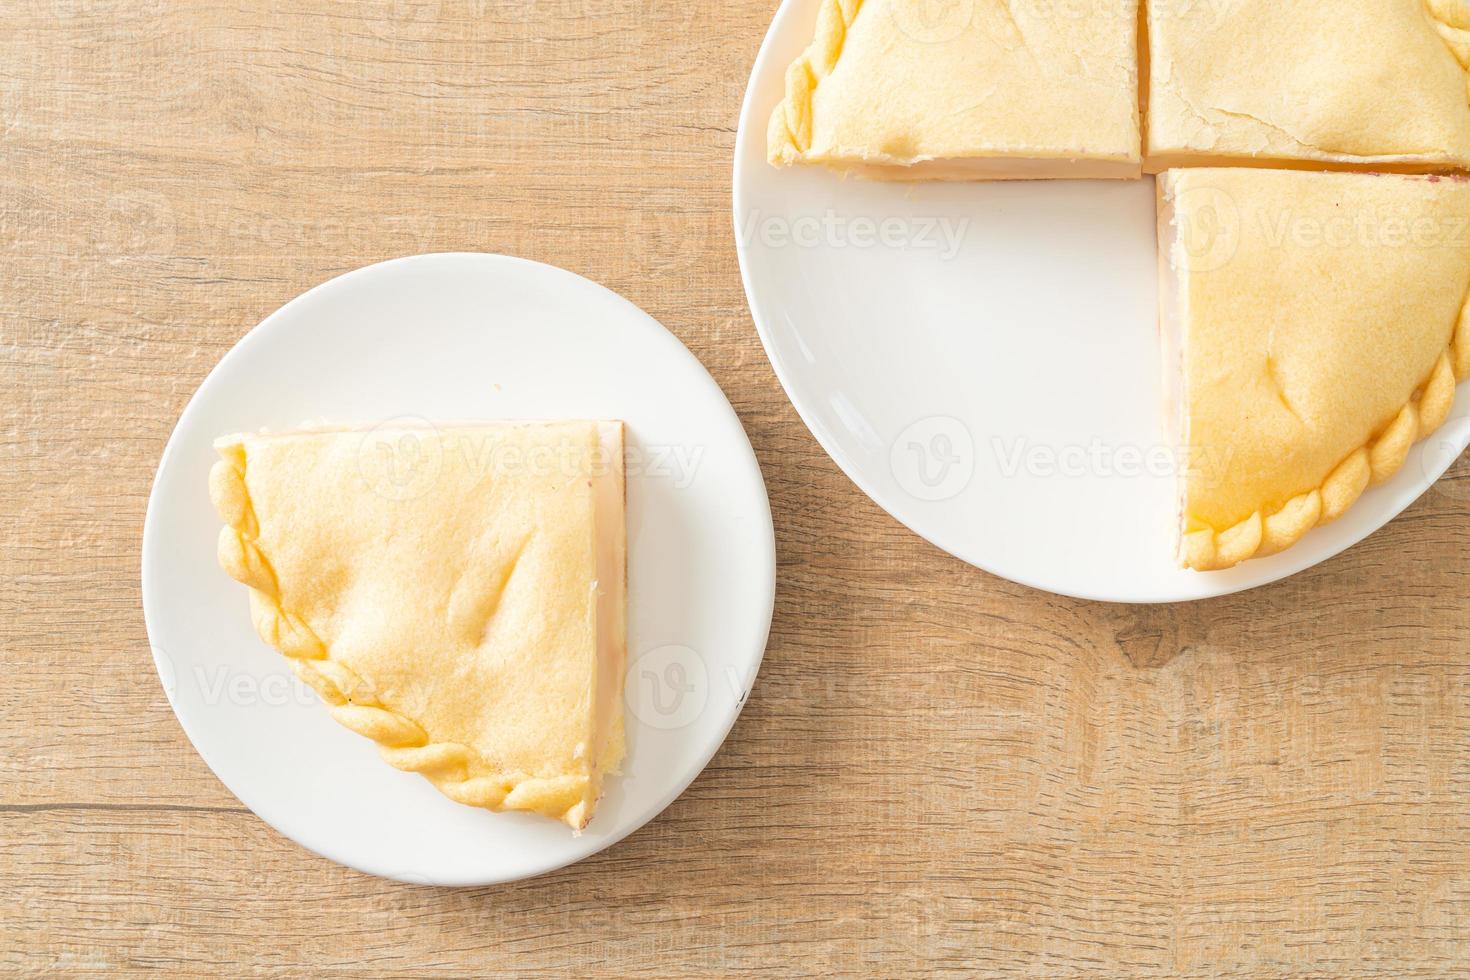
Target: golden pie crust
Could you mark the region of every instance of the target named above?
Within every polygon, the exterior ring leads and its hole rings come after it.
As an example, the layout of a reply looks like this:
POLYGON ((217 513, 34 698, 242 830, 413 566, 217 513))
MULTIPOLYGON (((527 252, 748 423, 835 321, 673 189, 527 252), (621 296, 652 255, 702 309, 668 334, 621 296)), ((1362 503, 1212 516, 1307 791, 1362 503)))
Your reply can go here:
POLYGON ((1147 167, 1151 173, 1178 166, 1219 165, 1297 166, 1408 172, 1430 172, 1470 168, 1470 105, 1466 72, 1470 60, 1470 4, 1456 0, 1148 0, 1149 68, 1147 167))
POLYGON ((451 799, 480 808, 537 812, 581 830, 592 816, 606 774, 616 771, 624 750, 621 699, 624 664, 625 551, 622 425, 613 421, 331 428, 226 437, 215 443, 221 458, 210 473, 210 495, 224 523, 217 552, 223 569, 250 588, 252 618, 261 637, 285 654, 296 674, 320 694, 336 721, 376 742, 384 759, 399 769, 420 773, 451 799))
POLYGON ((821 164, 840 171, 898 180, 1066 177, 1136 177, 1142 172, 1138 99, 1138 0, 1110 0, 1088 5, 1086 17, 1067 14, 1065 5, 1014 4, 1000 0, 969 0, 947 4, 924 0, 822 0, 812 43, 786 71, 785 97, 772 114, 768 134, 768 157, 773 164, 821 164))
POLYGON ((1199 571, 1220 569, 1288 548, 1312 528, 1340 517, 1365 489, 1398 472, 1412 444, 1441 426, 1453 405, 1456 382, 1470 374, 1470 180, 1460 178, 1206 168, 1170 171, 1159 179, 1163 326, 1168 391, 1186 462, 1180 481, 1180 562, 1199 571))

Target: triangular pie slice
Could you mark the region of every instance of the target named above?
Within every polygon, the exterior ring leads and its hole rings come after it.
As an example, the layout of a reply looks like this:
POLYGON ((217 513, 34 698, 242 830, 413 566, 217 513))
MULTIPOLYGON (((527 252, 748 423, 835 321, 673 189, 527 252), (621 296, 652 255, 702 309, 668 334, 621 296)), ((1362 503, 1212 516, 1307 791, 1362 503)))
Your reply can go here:
POLYGON ((1138 0, 1106 0, 1088 5, 1084 17, 1064 4, 1017 4, 1003 0, 821 0, 814 41, 787 71, 784 99, 773 112, 768 133, 768 157, 774 165, 808 163, 885 180, 953 180, 1075 177, 1128 178, 1141 174, 1141 139, 1138 102, 1138 0))
POLYGON ((1296 166, 1422 173, 1470 168, 1470 107, 1466 69, 1470 64, 1470 3, 1453 0, 1148 0, 1149 68, 1147 167, 1151 173, 1182 166, 1221 165, 1296 166))
POLYGON ((1161 297, 1166 379, 1176 439, 1186 461, 1179 481, 1180 563, 1199 571, 1219 569, 1290 547, 1312 528, 1338 518, 1367 487, 1394 476, 1412 444, 1442 424, 1452 407, 1457 380, 1470 375, 1470 181, 1461 178, 1210 168, 1171 171, 1160 178, 1161 297))
POLYGON ((335 720, 378 743, 384 759, 400 769, 421 773, 450 798, 475 807, 538 812, 580 830, 591 818, 605 775, 615 771, 623 755, 622 681, 624 668, 625 549, 622 423, 570 421, 328 428, 220 438, 210 496, 225 523, 218 544, 222 568, 250 588, 252 618, 261 637, 284 653, 297 674, 322 696, 335 720))

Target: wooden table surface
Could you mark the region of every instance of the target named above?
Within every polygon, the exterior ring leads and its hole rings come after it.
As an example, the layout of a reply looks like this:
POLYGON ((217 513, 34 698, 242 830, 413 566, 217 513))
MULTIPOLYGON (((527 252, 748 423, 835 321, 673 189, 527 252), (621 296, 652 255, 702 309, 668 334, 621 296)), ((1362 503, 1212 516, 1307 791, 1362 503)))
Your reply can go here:
POLYGON ((727 975, 734 972, 1015 975, 1466 975, 1470 949, 1470 467, 1463 463, 1401 518, 1350 552, 1292 580, 1242 596, 1170 608, 1120 608, 1052 597, 987 576, 925 544, 868 501, 823 454, 784 397, 757 340, 739 281, 728 211, 734 129, 746 78, 776 0, 337 0, 218 3, 205 0, 8 0, 0 33, 0 325, 5 431, 1 477, 0 970, 25 973, 160 968, 191 972, 727 975), (573 269, 627 296, 671 328, 708 365, 746 424, 769 485, 779 546, 779 599, 764 668, 729 742, 684 796, 632 838, 574 868, 511 886, 457 891, 389 883, 338 867, 280 837, 238 803, 196 755, 173 717, 153 670, 139 600, 139 542, 149 483, 176 416, 207 371, 253 324, 304 289, 351 268, 402 254, 458 249, 514 253, 573 269))

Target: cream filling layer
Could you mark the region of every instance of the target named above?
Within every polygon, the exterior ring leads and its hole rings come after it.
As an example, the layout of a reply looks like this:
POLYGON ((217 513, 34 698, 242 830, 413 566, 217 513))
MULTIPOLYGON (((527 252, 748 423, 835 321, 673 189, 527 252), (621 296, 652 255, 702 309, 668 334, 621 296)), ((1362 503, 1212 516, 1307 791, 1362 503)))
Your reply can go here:
POLYGON ((589 782, 586 801, 589 810, 598 802, 603 776, 616 772, 624 754, 622 694, 626 663, 626 545, 624 431, 622 422, 599 422, 600 465, 593 477, 596 584, 593 611, 596 621, 596 664, 592 692, 591 750, 589 761, 589 782))
POLYGON ((1439 174, 1458 169, 1463 163, 1450 154, 1359 157, 1321 152, 1301 151, 1297 157, 1282 157, 1269 154, 1223 154, 1182 150, 1172 150, 1147 154, 1142 170, 1148 174, 1161 174, 1171 169, 1235 167, 1320 172, 1328 165, 1335 171, 1349 172, 1417 175, 1439 174))
POLYGON ((1007 156, 926 159, 910 161, 895 159, 832 157, 809 157, 805 162, 820 163, 835 171, 868 179, 891 181, 956 181, 1066 179, 1138 179, 1142 173, 1142 164, 1138 161, 1085 158, 1081 159, 1007 156))
MULTIPOLYGON (((1181 274, 1184 256, 1179 253, 1186 247, 1181 230, 1177 226, 1172 179, 1165 175, 1159 177, 1158 189, 1159 285, 1159 329, 1163 380, 1162 417, 1165 421, 1165 432, 1178 465, 1186 469, 1192 464, 1188 456, 1189 436, 1186 403, 1185 361, 1187 284, 1181 274)), ((1184 471, 1175 477, 1174 548, 1179 561, 1184 564, 1184 537, 1188 530, 1186 507, 1184 471)))

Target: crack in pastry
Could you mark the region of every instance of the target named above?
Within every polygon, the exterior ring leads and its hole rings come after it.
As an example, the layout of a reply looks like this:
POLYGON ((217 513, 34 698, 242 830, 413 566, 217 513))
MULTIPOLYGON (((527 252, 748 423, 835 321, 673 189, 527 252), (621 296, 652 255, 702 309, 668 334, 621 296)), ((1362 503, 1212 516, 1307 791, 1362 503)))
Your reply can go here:
POLYGON ((1332 167, 1336 169, 1421 173, 1470 168, 1470 23, 1462 3, 1437 0, 1232 0, 1227 4, 1180 4, 1172 0, 1147 0, 1150 78, 1146 169, 1155 173, 1182 166, 1332 167))

